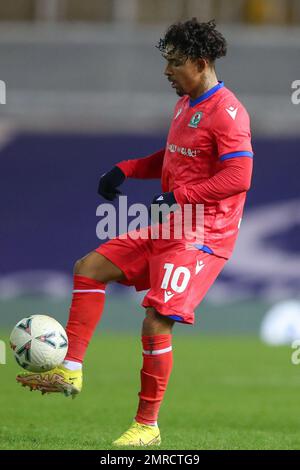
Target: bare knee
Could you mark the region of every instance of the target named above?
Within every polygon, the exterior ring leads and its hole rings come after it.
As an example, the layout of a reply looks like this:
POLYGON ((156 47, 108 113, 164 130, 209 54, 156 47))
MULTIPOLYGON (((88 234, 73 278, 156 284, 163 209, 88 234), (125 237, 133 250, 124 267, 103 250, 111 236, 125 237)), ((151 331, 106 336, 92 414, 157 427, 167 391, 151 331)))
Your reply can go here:
POLYGON ((90 255, 92 254, 88 254, 88 255, 76 261, 74 265, 74 274, 85 276, 90 278, 99 280, 101 283, 101 279, 99 279, 99 275, 101 278, 101 268, 99 264, 102 260, 96 260, 90 255))
POLYGON ((83 259, 80 259, 76 261, 74 265, 74 269, 73 270, 74 274, 83 274, 80 272, 84 270, 83 265, 83 259))
POLYGON ((76 261, 74 265, 74 274, 80 275, 106 283, 110 281, 116 281, 121 280, 125 278, 123 272, 116 266, 110 261, 102 255, 96 252, 92 252, 84 257, 76 261))
POLYGON ((161 334, 171 334, 174 323, 174 321, 165 316, 158 313, 153 307, 149 307, 146 311, 146 317, 143 323, 142 334, 146 336, 151 336, 161 334))

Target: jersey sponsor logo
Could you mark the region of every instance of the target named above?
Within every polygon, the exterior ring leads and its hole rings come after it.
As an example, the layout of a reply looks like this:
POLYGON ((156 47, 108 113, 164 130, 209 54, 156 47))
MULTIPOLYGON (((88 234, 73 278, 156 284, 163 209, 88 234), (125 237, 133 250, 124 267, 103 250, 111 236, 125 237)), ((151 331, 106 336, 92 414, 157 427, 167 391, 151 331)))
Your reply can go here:
POLYGON ((182 111, 182 108, 180 108, 177 112, 175 117, 174 120, 176 120, 178 118, 182 111))
POLYGON ((234 108, 233 106, 228 107, 230 108, 226 108, 227 113, 228 113, 233 120, 235 120, 237 114, 238 108, 234 108))
POLYGON ((163 195, 159 196, 156 200, 156 201, 160 201, 164 199, 164 196, 163 195))
POLYGON ((167 143, 167 148, 170 153, 178 153, 181 155, 189 157, 195 157, 200 155, 200 149, 195 149, 183 147, 179 146, 175 144, 171 144, 167 143))
POLYGON ((196 267, 196 274, 197 274, 203 269, 205 265, 202 260, 197 260, 196 267))
POLYGON ((192 117, 188 125, 188 127, 197 128, 200 121, 202 117, 203 113, 201 112, 196 112, 192 117))

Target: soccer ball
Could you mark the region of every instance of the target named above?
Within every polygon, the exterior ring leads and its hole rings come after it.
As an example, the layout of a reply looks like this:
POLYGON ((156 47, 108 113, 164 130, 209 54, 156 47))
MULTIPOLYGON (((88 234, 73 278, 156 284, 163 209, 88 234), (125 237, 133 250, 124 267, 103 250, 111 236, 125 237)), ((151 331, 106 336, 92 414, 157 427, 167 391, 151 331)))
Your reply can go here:
POLYGON ((271 345, 283 345, 285 344, 290 345, 295 340, 300 338, 300 301, 291 299, 289 300, 281 301, 274 305, 266 314, 261 325, 260 334, 263 341, 271 345))
POLYGON ((44 372, 52 369, 62 363, 66 355, 68 347, 68 339, 65 330, 58 321, 46 315, 33 315, 23 319, 17 323, 12 332, 10 338, 10 345, 14 353, 15 358, 18 364, 23 368, 29 371, 36 372, 44 372))

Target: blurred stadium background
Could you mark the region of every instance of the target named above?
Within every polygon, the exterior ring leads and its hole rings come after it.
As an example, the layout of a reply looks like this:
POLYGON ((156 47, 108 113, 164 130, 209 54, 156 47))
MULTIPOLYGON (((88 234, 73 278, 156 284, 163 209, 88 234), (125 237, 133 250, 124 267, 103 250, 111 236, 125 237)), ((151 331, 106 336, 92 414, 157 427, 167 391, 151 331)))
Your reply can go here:
MULTIPOLYGON (((147 155, 164 144, 176 96, 163 76, 164 62, 154 45, 170 23, 195 16, 202 20, 216 19, 229 44, 228 56, 217 64, 218 74, 246 105, 251 115, 255 155, 255 171, 237 246, 233 257, 199 309, 195 329, 177 326, 178 332, 191 333, 257 334, 263 317, 268 308, 282 300, 299 298, 300 278, 299 232, 300 228, 299 193, 300 105, 291 104, 292 82, 300 78, 299 65, 300 41, 300 2, 295 0, 72 0, 18 0, 0 3, 0 79, 6 83, 6 104, 0 104, 1 212, 0 327, 10 328, 19 319, 29 313, 48 313, 65 323, 70 301, 73 262, 99 244, 96 235, 96 208, 100 202, 96 190, 99 176, 119 160, 147 155)), ((138 332, 144 312, 139 305, 141 297, 132 290, 113 285, 109 289, 107 305, 101 327, 108 330, 138 332)), ((130 180, 123 187, 131 202, 149 202, 160 183, 130 180)))

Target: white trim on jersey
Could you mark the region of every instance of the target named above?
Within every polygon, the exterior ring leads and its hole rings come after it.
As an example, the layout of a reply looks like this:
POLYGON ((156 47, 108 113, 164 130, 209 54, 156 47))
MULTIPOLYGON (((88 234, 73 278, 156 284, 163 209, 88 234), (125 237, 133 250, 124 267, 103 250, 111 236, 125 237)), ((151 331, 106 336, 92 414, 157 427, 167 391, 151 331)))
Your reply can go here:
POLYGON ((105 290, 97 289, 89 289, 87 290, 73 290, 73 293, 104 293, 105 295, 105 290))

